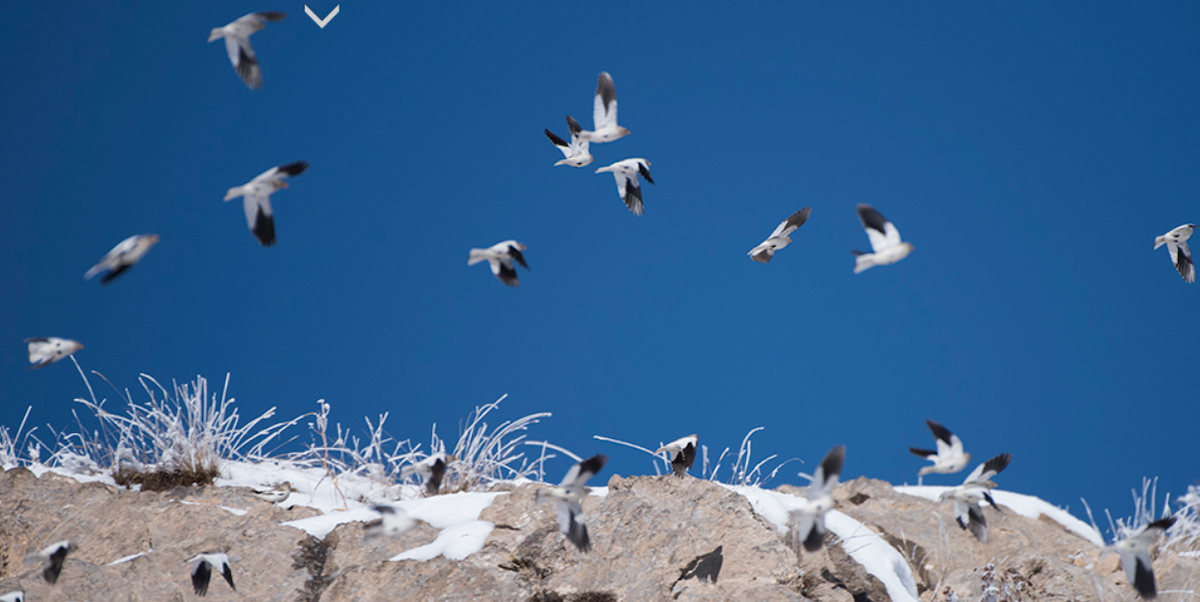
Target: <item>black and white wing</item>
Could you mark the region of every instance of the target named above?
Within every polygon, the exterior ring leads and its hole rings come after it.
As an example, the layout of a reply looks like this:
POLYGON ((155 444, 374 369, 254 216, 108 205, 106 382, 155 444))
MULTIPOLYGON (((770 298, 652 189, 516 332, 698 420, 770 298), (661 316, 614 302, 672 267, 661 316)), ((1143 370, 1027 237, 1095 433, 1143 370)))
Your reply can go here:
POLYGON ((25 602, 25 595, 23 590, 15 590, 6 593, 0 596, 0 602, 25 602))
POLYGON ((443 458, 438 457, 430 467, 430 473, 426 483, 426 490, 428 495, 433 496, 439 493, 440 487, 446 471, 446 463, 443 458))
POLYGON ((506 252, 509 256, 524 268, 528 270, 529 267, 524 259, 520 249, 516 246, 511 244, 507 248, 506 252))
POLYGON ((594 99, 594 130, 599 130, 617 124, 617 101, 614 82, 609 72, 600 72, 594 99))
POLYGON ((44 556, 43 567, 43 577, 47 583, 52 585, 56 583, 61 573, 65 560, 72 549, 72 544, 68 541, 63 541, 53 544, 42 552, 44 556))
POLYGON ((895 226, 870 205, 860 203, 855 207, 863 227, 866 231, 873 250, 876 253, 901 244, 900 234, 895 226))
POLYGON ((956 520, 961 528, 965 530, 969 530, 981 543, 986 544, 988 539, 987 527, 981 507, 975 501, 965 501, 955 498, 953 505, 953 509, 956 520))
POLYGON ((838 483, 844 462, 845 450, 845 445, 837 445, 829 452, 814 472, 812 481, 805 496, 811 500, 829 496, 836 487, 838 483))
POLYGON ((1147 599, 1154 599, 1157 595, 1157 591, 1150 550, 1161 534, 1175 523, 1176 519, 1172 516, 1148 524, 1135 534, 1123 541, 1117 543, 1113 546, 1119 554, 1128 580, 1142 598, 1147 599))
POLYGON ((796 537, 802 542, 806 551, 811 553, 820 550, 823 545, 826 529, 824 522, 823 517, 811 513, 803 512, 796 515, 798 522, 795 528, 796 537))
POLYGON ((227 35, 224 40, 229 58, 237 74, 252 89, 259 89, 262 85, 261 69, 248 37, 232 36, 227 35))
POLYGON ((977 468, 968 475, 963 484, 982 483, 989 480, 997 474, 1005 469, 1011 460, 1011 454, 1003 453, 992 458, 976 467, 977 468))
POLYGON ((261 183, 269 181, 280 181, 284 178, 298 175, 306 170, 309 165, 306 161, 298 161, 291 163, 274 167, 267 170, 253 179, 250 183, 261 183))
POLYGON ((487 258, 490 267, 494 275, 502 282, 506 285, 512 287, 519 287, 519 280, 512 262, 507 258, 494 258, 487 258))
POLYGON ((582 512, 581 502, 577 501, 566 501, 558 500, 556 504, 556 512, 560 530, 567 538, 573 544, 582 552, 587 552, 591 549, 589 536, 582 512))
POLYGON ((607 456, 603 454, 598 454, 587 459, 572 466, 560 484, 560 487, 570 490, 577 490, 586 486, 587 481, 601 470, 607 461, 607 456))
POLYGON ((274 245, 276 241, 272 210, 269 196, 246 194, 243 199, 244 211, 249 229, 262 246, 267 247, 274 245))
POLYGON ((963 452, 963 445, 960 439, 946 428, 940 424, 927 419, 927 424, 935 437, 938 451, 938 455, 944 456, 948 455, 961 455, 963 452))
POLYGON ((811 212, 811 207, 804 207, 779 224, 769 238, 782 238, 788 236, 806 222, 811 212))
POLYGON ((1195 283, 1195 268, 1190 249, 1187 242, 1180 241, 1178 242, 1168 242, 1167 244, 1172 263, 1183 278, 1188 283, 1195 283))

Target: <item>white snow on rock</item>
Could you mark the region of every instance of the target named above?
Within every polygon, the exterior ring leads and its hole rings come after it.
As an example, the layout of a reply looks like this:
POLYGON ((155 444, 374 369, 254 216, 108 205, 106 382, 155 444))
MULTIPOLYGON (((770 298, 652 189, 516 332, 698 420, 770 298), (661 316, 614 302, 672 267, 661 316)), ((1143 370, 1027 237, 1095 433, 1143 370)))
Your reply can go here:
MULTIPOLYGON (((825 515, 826 527, 842 540, 840 544, 847 554, 883 583, 892 602, 920 602, 915 581, 907 562, 897 550, 863 524, 834 509, 825 515)), ((775 491, 764 490, 757 487, 736 486, 720 484, 724 487, 747 498, 757 513, 775 526, 780 534, 786 534, 789 530, 787 525, 790 511, 803 509, 808 503, 804 498, 775 491)))
POLYGON ((423 561, 433 559, 440 555, 452 560, 461 560, 480 550, 483 546, 494 527, 493 523, 475 520, 458 523, 443 529, 433 542, 404 552, 391 558, 390 561, 413 560, 423 561))
MULTIPOLYGON (((1105 545, 1103 537, 1093 527, 1073 516, 1069 512, 1036 497, 1005 491, 992 490, 991 494, 997 503, 1009 508, 1021 516, 1035 520, 1042 516, 1046 516, 1077 535, 1100 547, 1105 545)), ((894 486, 893 489, 899 493, 918 497, 936 502, 940 493, 951 488, 940 486, 894 486)))

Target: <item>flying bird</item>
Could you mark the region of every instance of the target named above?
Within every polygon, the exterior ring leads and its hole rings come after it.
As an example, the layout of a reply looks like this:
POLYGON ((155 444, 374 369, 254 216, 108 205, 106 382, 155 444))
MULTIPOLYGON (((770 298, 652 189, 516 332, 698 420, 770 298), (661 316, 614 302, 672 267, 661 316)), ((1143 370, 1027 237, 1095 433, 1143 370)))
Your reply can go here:
POLYGON ((529 269, 522 253, 527 247, 515 240, 507 240, 486 249, 472 248, 469 253, 468 267, 485 260, 488 262, 494 275, 507 286, 514 287, 520 286, 514 264, 514 260, 528 271, 529 269))
POLYGON ((1128 580, 1143 599, 1155 599, 1157 592, 1150 551, 1160 535, 1177 521, 1174 517, 1169 517, 1145 525, 1133 534, 1121 541, 1115 543, 1104 551, 1105 556, 1115 550, 1119 555, 1128 580))
POLYGON ((278 503, 287 499, 295 490, 289 482, 286 481, 273 487, 254 490, 253 495, 258 498, 271 503, 278 503))
POLYGON ((614 82, 610 74, 602 71, 599 75, 594 101, 594 131, 582 130, 579 135, 582 140, 599 143, 611 142, 630 134, 629 130, 617 124, 617 101, 614 82))
POLYGON ((554 166, 567 165, 575 167, 585 166, 593 162, 593 158, 589 151, 589 141, 580 137, 582 128, 577 121, 568 115, 566 119, 570 130, 571 139, 570 144, 547 129, 545 129, 545 134, 558 149, 563 152, 565 158, 556 162, 554 166))
POLYGON ((779 224, 770 236, 763 242, 747 253, 754 261, 766 264, 772 259, 774 253, 793 242, 789 235, 805 223, 811 212, 811 207, 804 207, 779 224))
POLYGON ((112 249, 95 265, 85 273, 85 279, 90 279, 100 272, 108 270, 100 281, 102 285, 106 285, 119 275, 142 259, 153 246, 159 242, 159 237, 155 234, 143 234, 129 237, 118 244, 112 249))
POLYGON ((209 43, 224 37, 228 56, 236 72, 251 89, 259 89, 262 85, 261 69, 249 39, 250 35, 265 27, 265 21, 278 21, 284 19, 286 15, 281 11, 250 13, 222 27, 212 29, 208 38, 209 43))
POLYGON ((39 562, 43 564, 43 577, 47 583, 54 585, 57 581, 63 568, 63 565, 68 554, 78 549, 77 544, 67 540, 56 542, 45 548, 26 557, 26 563, 39 562))
POLYGON ((551 499, 555 500, 557 516, 560 530, 581 552, 587 552, 591 549, 590 540, 582 514, 581 500, 588 494, 587 481, 602 469, 608 458, 601 453, 574 465, 569 471, 559 486, 546 489, 537 489, 535 496, 535 505, 551 499))
POLYGON ((639 179, 639 175, 653 185, 654 183, 649 170, 650 162, 641 158, 631 158, 620 161, 608 166, 597 169, 594 173, 611 172, 615 178, 619 195, 633 214, 639 216, 643 215, 643 203, 639 179))
POLYGON ((371 521, 364 524, 364 529, 368 538, 374 538, 384 535, 397 535, 405 533, 417 525, 417 521, 409 517, 404 510, 390 505, 374 505, 373 510, 381 514, 380 518, 371 521))
POLYGON ((698 440, 697 435, 693 434, 672 442, 658 449, 654 455, 658 455, 666 452, 674 473, 678 477, 683 477, 691 467, 695 458, 698 440))
POLYGON ((858 251, 852 251, 856 256, 854 273, 858 274, 872 267, 893 264, 903 259, 915 249, 911 243, 901 241, 900 234, 894 224, 889 221, 873 208, 866 204, 861 203, 856 206, 856 210, 863 226, 867 233, 873 252, 869 253, 858 251))
POLYGON ((814 472, 811 482, 806 492, 807 505, 802 509, 789 512, 789 522, 794 523, 793 531, 798 539, 803 542, 805 550, 811 553, 821 549, 826 531, 825 522, 825 514, 836 507, 836 503, 832 497, 832 493, 837 486, 844 461, 845 449, 844 445, 837 445, 829 452, 814 472))
POLYGON ((265 247, 273 246, 276 241, 270 197, 273 193, 282 188, 287 188, 288 184, 283 178, 298 175, 306 170, 309 164, 303 160, 269 169, 242 186, 230 188, 223 199, 227 202, 240 196, 244 197, 243 202, 246 219, 250 230, 259 242, 265 247))
POLYGON ((204 597, 207 592, 213 568, 217 568, 232 589, 236 592, 229 559, 226 553, 207 552, 198 554, 184 561, 195 563, 192 570, 192 582, 196 595, 204 597))
POLYGON ((1175 228, 1163 235, 1156 237, 1154 249, 1156 250, 1163 245, 1167 245, 1171 261, 1185 281, 1189 283, 1195 283, 1195 268, 1187 241, 1192 234, 1196 224, 1186 224, 1175 228))
POLYGON ((5 595, 0 595, 0 602, 25 602, 24 591, 22 590, 15 590, 4 594, 5 595))
POLYGON ((448 465, 457 460, 455 456, 439 452, 429 456, 418 462, 401 467, 401 479, 407 478, 414 473, 422 475, 425 479, 426 491, 427 495, 432 496, 437 495, 448 465))
POLYGON ((989 480, 1006 468, 1012 458, 1011 454, 1004 453, 992 458, 979 466, 966 478, 962 484, 942 492, 938 499, 939 503, 951 498, 954 503, 953 509, 956 520, 962 529, 969 530, 981 543, 986 544, 988 540, 987 526, 979 502, 986 499, 997 511, 1001 511, 989 492, 997 485, 989 480))
POLYGON ((926 423, 936 439, 936 451, 932 450, 910 447, 910 452, 933 462, 933 465, 922 467, 918 472, 919 479, 929 473, 952 474, 961 471, 968 465, 971 455, 963 451, 963 445, 959 437, 955 435, 939 423, 927 419, 926 423))
POLYGON ((60 360, 84 348, 82 344, 73 340, 54 337, 26 339, 28 360, 33 365, 31 369, 42 368, 60 360))

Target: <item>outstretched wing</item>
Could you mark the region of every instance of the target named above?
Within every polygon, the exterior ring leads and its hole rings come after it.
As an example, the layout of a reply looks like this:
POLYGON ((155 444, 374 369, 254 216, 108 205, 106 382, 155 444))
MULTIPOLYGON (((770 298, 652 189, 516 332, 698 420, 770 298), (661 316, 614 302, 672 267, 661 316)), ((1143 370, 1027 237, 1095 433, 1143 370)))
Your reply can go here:
POLYGON ((901 244, 901 237, 895 226, 870 205, 860 203, 856 206, 856 210, 863 226, 867 233, 874 252, 878 253, 884 250, 901 244))
POLYGON ((602 71, 599 75, 594 101, 594 129, 598 130, 617 123, 617 101, 614 82, 610 74, 602 71))

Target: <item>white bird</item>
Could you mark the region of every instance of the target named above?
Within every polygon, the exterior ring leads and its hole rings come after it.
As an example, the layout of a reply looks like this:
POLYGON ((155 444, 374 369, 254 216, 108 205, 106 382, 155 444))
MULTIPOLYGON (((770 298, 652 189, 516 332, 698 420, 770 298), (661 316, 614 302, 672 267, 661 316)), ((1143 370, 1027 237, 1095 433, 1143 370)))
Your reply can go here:
POLYGON ((556 162, 554 166, 567 165, 578 167, 585 166, 593 162, 593 157, 589 151, 589 141, 580 137, 581 125, 569 115, 565 118, 568 122, 571 138, 570 144, 547 129, 544 130, 546 135, 555 146, 563 153, 565 158, 556 162))
POLYGON ((468 267, 485 260, 488 262, 494 275, 502 282, 508 286, 515 287, 519 286, 517 274, 513 264, 514 260, 527 270, 529 270, 522 253, 527 247, 515 240, 506 240, 486 249, 472 248, 469 252, 468 267))
POLYGON ((1192 234, 1196 224, 1186 224, 1175 228, 1163 235, 1156 237, 1154 249, 1156 250, 1165 243, 1168 247, 1171 261, 1186 282, 1195 283, 1195 268, 1187 241, 1192 234))
POLYGON ((284 19, 286 15, 281 11, 250 13, 222 27, 212 29, 208 38, 209 43, 224 37, 228 56, 236 72, 251 89, 259 89, 262 85, 261 69, 249 39, 250 35, 265 27, 264 21, 278 21, 284 19))
POLYGON ((15 590, 4 594, 5 595, 0 595, 0 602, 24 602, 25 599, 23 590, 15 590))
POLYGON ((68 554, 78 549, 77 543, 66 540, 54 543, 39 551, 28 555, 25 560, 26 563, 39 562, 43 563, 43 576, 46 582, 52 585, 57 582, 68 554))
POLYGON ((254 490, 253 495, 258 498, 271 503, 278 503, 287 499, 292 492, 296 491, 289 482, 286 481, 273 487, 254 490))
POLYGON ((855 207, 863 227, 866 231, 873 250, 872 254, 858 251, 852 251, 856 256, 854 271, 855 275, 875 266, 894 264, 903 259, 915 249, 911 243, 901 241, 900 234, 895 226, 869 205, 860 203, 855 207))
POLYGON ((807 504, 803 509, 790 511, 789 522, 793 524, 793 533, 803 543, 805 550, 811 553, 819 550, 823 545, 826 530, 824 518, 826 513, 837 506, 831 494, 837 486, 844 461, 845 449, 844 445, 837 445, 829 452, 815 471, 806 493, 807 504))
POLYGON ((573 465, 559 486, 547 489, 538 489, 535 494, 535 505, 551 499, 555 500, 557 516, 560 530, 582 553, 591 550, 590 540, 582 514, 581 500, 590 492, 586 486, 587 481, 601 470, 608 459, 606 455, 599 454, 573 465))
POLYGON ((936 451, 921 448, 909 447, 910 452, 933 462, 932 466, 924 466, 918 471, 919 478, 931 473, 948 474, 956 473, 964 469, 969 463, 971 455, 963 451, 963 445, 959 437, 955 435, 939 423, 927 419, 926 422, 936 439, 936 451))
POLYGON ((1155 599, 1157 592, 1150 551, 1160 535, 1177 521, 1174 517, 1169 517, 1145 525, 1133 534, 1121 541, 1115 543, 1104 551, 1104 556, 1114 551, 1119 555, 1128 580, 1143 599, 1155 599))
POLYGON ((142 259, 153 246, 159 242, 159 237, 155 234, 143 234, 129 237, 118 244, 112 249, 95 265, 85 273, 85 279, 90 279, 100 272, 107 270, 106 274, 101 278, 101 285, 107 284, 119 275, 142 259))
POLYGON ((429 456, 418 462, 401 467, 401 479, 407 478, 414 473, 422 475, 425 479, 426 491, 429 496, 437 495, 448 465, 458 460, 455 456, 440 452, 429 456))
POLYGON ((276 241, 270 197, 277 190, 289 187, 284 178, 298 175, 306 170, 308 162, 300 161, 269 169, 242 186, 230 188, 224 198, 226 202, 243 195, 244 211, 249 229, 264 247, 272 246, 276 241))
POLYGON ((969 530, 981 543, 986 544, 988 540, 987 525, 979 502, 984 499, 1000 512, 999 507, 988 492, 997 485, 989 480, 1007 467, 1012 458, 1011 454, 1003 453, 980 465, 966 478, 962 484, 942 492, 938 499, 939 503, 951 498, 954 503, 953 509, 956 520, 962 529, 969 530))
POLYGON ((45 338, 26 338, 28 360, 33 365, 31 369, 42 368, 60 360, 84 348, 82 344, 73 340, 54 337, 45 338))
POLYGON ((579 137, 583 140, 599 143, 611 142, 630 134, 629 130, 617 124, 617 101, 614 82, 610 74, 602 71, 599 75, 594 101, 594 131, 581 130, 579 137))
POLYGON ((650 162, 641 158, 629 158, 605 167, 598 168, 594 173, 611 172, 615 178, 619 195, 633 214, 639 216, 643 215, 643 203, 639 179, 639 175, 652 184, 654 183, 649 170, 650 162))
POLYGON ((368 538, 374 538, 383 535, 400 535, 412 529, 417 525, 417 521, 409 517, 404 510, 393 506, 380 504, 373 506, 373 510, 381 514, 381 517, 364 524, 364 529, 368 538))
POLYGON ((698 441, 697 435, 693 434, 672 442, 655 451, 655 456, 667 452, 675 476, 684 477, 694 462, 698 441))
POLYGON ((236 590, 233 579, 231 567, 227 553, 208 552, 195 555, 184 562, 195 562, 192 571, 192 582, 195 593, 199 596, 205 596, 208 589, 213 568, 217 569, 235 592, 236 590))
POLYGON ((805 223, 811 212, 811 207, 804 207, 779 224, 770 236, 763 242, 751 250, 748 254, 754 261, 766 264, 772 259, 774 252, 784 248, 794 241, 788 236, 805 223))

